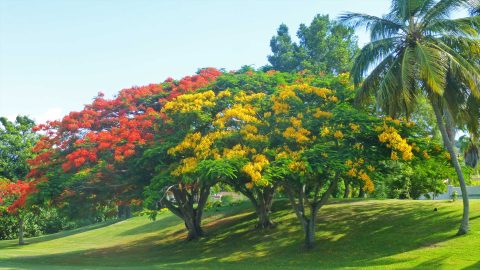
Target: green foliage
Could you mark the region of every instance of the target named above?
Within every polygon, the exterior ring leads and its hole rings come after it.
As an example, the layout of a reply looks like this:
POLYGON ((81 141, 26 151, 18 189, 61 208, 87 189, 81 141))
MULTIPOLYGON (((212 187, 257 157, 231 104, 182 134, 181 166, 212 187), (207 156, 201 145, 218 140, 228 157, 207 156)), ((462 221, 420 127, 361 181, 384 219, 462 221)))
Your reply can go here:
POLYGON ((229 205, 227 204, 232 204, 235 200, 233 196, 231 195, 225 195, 221 197, 221 203, 224 204, 229 205))
POLYGON ((456 190, 451 194, 451 198, 453 202, 454 201, 455 202, 458 198, 458 192, 456 190))
MULTIPOLYGON (((61 215, 57 208, 42 208, 33 206, 30 212, 25 212, 21 214, 24 220, 24 237, 32 237, 59 232, 59 231, 71 229, 77 227, 83 226, 86 224, 76 224, 68 221, 66 217, 61 215)), ((0 211, 0 239, 4 240, 7 239, 14 239, 18 237, 18 216, 7 213, 3 207, 0 211)))
POLYGON ((388 172, 383 175, 383 189, 377 190, 375 194, 376 197, 406 199, 417 199, 422 195, 428 195, 429 192, 437 195, 446 191, 446 185, 445 180, 454 172, 453 168, 446 163, 431 159, 429 160, 425 160, 411 164, 406 163, 390 162, 386 163, 381 170, 388 172))
POLYGON ((33 158, 32 146, 36 143, 38 136, 32 131, 32 127, 35 125, 34 121, 25 116, 17 116, 14 122, 10 121, 4 117, 0 117, 0 177, 6 178, 14 181, 25 178, 30 169, 27 160, 33 158))
POLYGON ((338 74, 350 70, 355 56, 358 50, 357 41, 352 28, 346 27, 330 19, 328 15, 317 15, 313 20, 309 26, 301 24, 297 32, 297 37, 300 39, 298 44, 292 41, 288 31, 288 28, 284 23, 279 26, 276 36, 272 37, 270 44, 272 55, 267 56, 273 70, 292 72, 304 70, 309 70, 316 73, 320 72, 338 74))

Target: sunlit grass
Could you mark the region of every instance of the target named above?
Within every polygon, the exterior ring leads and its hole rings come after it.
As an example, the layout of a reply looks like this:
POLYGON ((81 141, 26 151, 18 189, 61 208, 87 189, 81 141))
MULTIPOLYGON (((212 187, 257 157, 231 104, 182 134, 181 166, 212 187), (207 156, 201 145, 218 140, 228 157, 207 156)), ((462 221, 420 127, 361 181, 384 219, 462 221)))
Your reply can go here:
POLYGON ((441 201, 408 201, 386 200, 382 201, 336 201, 320 210, 317 232, 317 247, 312 251, 305 251, 302 247, 303 234, 286 201, 275 202, 273 218, 279 224, 275 229, 262 231, 254 230, 255 216, 248 203, 218 211, 208 211, 204 224, 208 237, 198 241, 186 242, 183 227, 179 219, 169 213, 162 214, 154 223, 144 216, 113 224, 100 224, 72 231, 27 240, 29 245, 18 247, 15 241, 0 241, 0 266, 9 269, 105 269, 113 268, 146 269, 315 269, 336 268, 357 269, 361 268, 386 269, 480 269, 480 200, 472 200, 471 220, 472 234, 460 237, 454 237, 461 214, 461 204, 441 201))

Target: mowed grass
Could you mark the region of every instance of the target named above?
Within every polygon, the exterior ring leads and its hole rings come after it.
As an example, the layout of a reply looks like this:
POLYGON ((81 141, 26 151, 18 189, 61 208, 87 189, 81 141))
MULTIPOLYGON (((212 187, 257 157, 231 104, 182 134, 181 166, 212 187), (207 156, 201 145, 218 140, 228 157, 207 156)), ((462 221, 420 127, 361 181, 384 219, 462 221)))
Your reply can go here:
POLYGON ((255 216, 248 203, 218 211, 208 211, 204 224, 208 237, 198 241, 186 242, 183 226, 179 219, 169 213, 162 214, 153 222, 146 217, 138 217, 113 224, 100 224, 80 229, 32 239, 28 239, 29 245, 17 246, 15 241, 0 241, 0 268, 7 269, 295 269, 480 269, 480 200, 471 200, 471 234, 454 238, 461 215, 461 202, 431 201, 368 200, 358 201, 347 200, 333 202, 320 210, 317 231, 317 246, 313 251, 307 251, 302 248, 303 234, 295 217, 286 201, 275 202, 273 218, 279 224, 275 229, 263 231, 254 230, 255 216))

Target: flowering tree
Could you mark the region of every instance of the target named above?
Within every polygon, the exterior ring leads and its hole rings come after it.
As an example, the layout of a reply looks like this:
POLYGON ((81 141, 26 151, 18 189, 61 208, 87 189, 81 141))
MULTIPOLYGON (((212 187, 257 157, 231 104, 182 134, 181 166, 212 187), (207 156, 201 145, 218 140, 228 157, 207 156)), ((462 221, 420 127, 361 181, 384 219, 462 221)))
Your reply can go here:
POLYGON ((431 153, 425 150, 421 135, 411 128, 413 123, 407 121, 368 115, 352 107, 355 91, 348 78, 348 74, 322 76, 300 73, 292 74, 270 71, 266 73, 249 71, 222 75, 214 69, 204 69, 195 76, 176 81, 168 80, 161 84, 124 90, 114 99, 106 100, 101 95, 79 112, 71 113, 60 121, 54 121, 38 127, 45 134, 33 149, 37 156, 29 162, 33 168, 27 176, 34 179, 40 197, 48 198, 58 204, 81 199, 96 204, 115 203, 119 205, 128 205, 146 198, 145 204, 155 207, 165 206, 184 221, 190 241, 204 235, 201 225, 203 212, 212 186, 221 182, 229 184, 252 201, 259 218, 258 228, 268 228, 274 226, 269 215, 275 190, 280 189, 287 195, 305 233, 305 247, 313 248, 317 215, 341 180, 356 182, 364 192, 374 192, 374 184, 381 176, 381 165, 386 159, 398 162, 411 162, 416 158, 427 159, 431 153))
POLYGON ((66 200, 82 198, 93 205, 100 203, 115 203, 119 205, 128 205, 133 202, 140 200, 143 187, 149 183, 149 175, 135 173, 135 162, 146 147, 157 140, 161 140, 165 130, 160 130, 155 123, 162 120, 164 116, 160 111, 164 104, 178 96, 205 86, 216 78, 221 73, 213 68, 201 69, 197 75, 186 77, 178 81, 168 79, 162 83, 122 90, 114 99, 107 99, 101 94, 96 98, 80 112, 72 112, 59 121, 52 121, 35 127, 44 135, 34 148, 37 156, 29 162, 32 168, 27 177, 41 180, 39 196, 46 200, 50 200, 62 206, 66 200))
POLYGON ((27 174, 29 170, 29 166, 27 160, 34 156, 31 149, 37 140, 38 136, 31 131, 34 125, 34 121, 25 116, 17 116, 13 122, 3 117, 0 118, 0 204, 6 213, 14 215, 18 218, 18 228, 19 244, 24 244, 23 237, 23 216, 27 198, 31 193, 35 191, 34 185, 38 182, 32 181, 23 181, 19 180, 14 183, 14 179, 23 179, 27 174))
MULTIPOLYGON (((354 108, 351 104, 355 92, 348 80, 348 74, 343 74, 336 77, 308 77, 300 78, 293 84, 282 86, 270 97, 272 114, 267 120, 272 128, 272 138, 276 138, 271 147, 271 163, 262 170, 262 178, 281 186, 289 199, 305 233, 305 248, 312 248, 314 244, 316 221, 320 208, 324 206, 342 178, 354 179, 361 183, 361 188, 367 192, 374 192, 374 178, 378 177, 376 169, 382 161, 390 159, 409 162, 414 158, 413 147, 387 120, 374 116, 370 116, 354 108)), ((392 120, 396 125, 404 127, 413 124, 407 121, 392 120)))
POLYGON ((19 180, 16 182, 11 182, 5 179, 0 179, 0 207, 6 208, 6 212, 18 216, 18 233, 19 245, 25 244, 24 239, 24 233, 23 218, 24 210, 26 203, 27 197, 35 191, 35 187, 34 182, 27 182, 19 180))
POLYGON ((165 109, 172 117, 172 121, 177 129, 182 126, 178 123, 191 123, 178 137, 184 138, 168 151, 168 155, 180 158, 180 166, 175 169, 174 174, 183 176, 194 173, 212 183, 223 182, 233 187, 237 191, 242 193, 252 202, 259 219, 257 228, 269 228, 274 225, 269 216, 271 209, 275 188, 272 182, 262 181, 259 171, 269 163, 266 153, 270 144, 270 128, 264 117, 271 115, 270 108, 266 102, 268 97, 279 85, 288 81, 293 81, 296 75, 271 71, 266 73, 247 70, 220 76, 208 87, 215 90, 178 97, 176 101, 166 105, 165 109), (195 112, 196 120, 192 122, 192 112, 195 112), (201 103, 203 107, 198 107, 201 103))

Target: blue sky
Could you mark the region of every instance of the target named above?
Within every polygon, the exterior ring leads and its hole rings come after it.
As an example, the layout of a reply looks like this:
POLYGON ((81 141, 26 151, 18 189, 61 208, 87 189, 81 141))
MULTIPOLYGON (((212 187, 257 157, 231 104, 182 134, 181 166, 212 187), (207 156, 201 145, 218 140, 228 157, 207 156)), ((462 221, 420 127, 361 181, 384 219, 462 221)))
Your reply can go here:
MULTIPOLYGON (((380 15, 386 12, 390 1, 386 0, 289 0, 262 0, 256 1, 236 0, 196 1, 130 1, 98 0, 44 1, 0 0, 0 116, 13 117, 18 114, 29 115, 38 121, 53 120, 73 110, 79 110, 101 90, 110 98, 121 89, 133 86, 159 82, 170 76, 177 78, 194 73, 198 68, 210 66, 230 70, 238 69, 241 65, 254 65, 258 67, 267 64, 267 56, 270 52, 269 41, 281 22, 289 26, 291 33, 295 33, 300 23, 309 23, 316 14, 329 14, 334 18, 345 10, 380 15)), ((368 36, 359 32, 361 45, 368 41, 368 36)))

